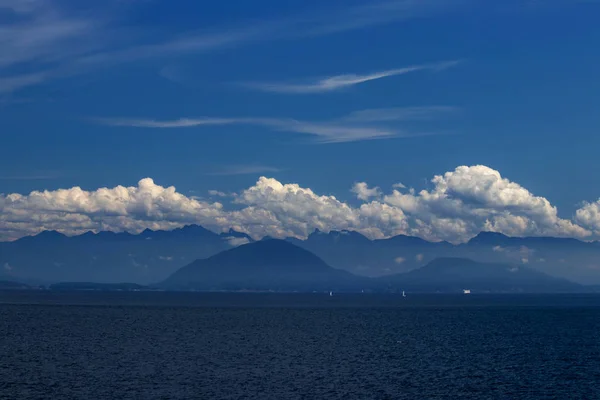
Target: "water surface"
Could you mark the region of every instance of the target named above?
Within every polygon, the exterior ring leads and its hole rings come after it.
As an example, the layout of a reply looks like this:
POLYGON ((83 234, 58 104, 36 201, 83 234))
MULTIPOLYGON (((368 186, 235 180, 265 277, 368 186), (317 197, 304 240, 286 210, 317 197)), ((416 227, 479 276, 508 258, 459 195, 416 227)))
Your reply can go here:
POLYGON ((457 399, 594 399, 600 387, 600 296, 429 295, 401 297, 396 295, 258 294, 39 292, 4 292, 0 294, 0 399, 54 399, 83 398, 106 399, 196 399, 457 399))

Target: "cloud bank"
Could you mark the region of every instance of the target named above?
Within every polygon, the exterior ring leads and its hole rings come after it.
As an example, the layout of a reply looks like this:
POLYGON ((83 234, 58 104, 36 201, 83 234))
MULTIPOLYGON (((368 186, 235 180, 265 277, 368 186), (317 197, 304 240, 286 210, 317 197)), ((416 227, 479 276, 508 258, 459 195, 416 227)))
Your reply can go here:
POLYGON ((356 183, 352 189, 360 201, 356 206, 332 196, 322 195, 293 183, 284 183, 272 178, 262 177, 252 186, 234 195, 231 206, 225 207, 222 203, 207 201, 183 195, 173 187, 162 187, 149 178, 142 179, 136 186, 126 187, 122 186, 86 191, 78 187, 51 191, 34 191, 27 195, 16 194, 0 195, 0 239, 10 240, 48 230, 57 230, 67 234, 78 234, 89 230, 140 231, 146 228, 157 229, 170 229, 194 222, 221 233, 233 228, 257 238, 265 236, 282 237, 291 236, 303 238, 316 229, 323 231, 338 230, 356 230, 371 238, 382 238, 402 234, 418 236, 430 240, 465 241, 482 230, 499 232, 514 236, 550 236, 588 238, 600 233, 600 202, 585 203, 571 220, 560 218, 555 207, 545 198, 534 195, 520 185, 505 178, 497 171, 482 165, 462 166, 432 178, 432 190, 396 190, 384 195, 379 188, 373 188, 362 182, 356 183))

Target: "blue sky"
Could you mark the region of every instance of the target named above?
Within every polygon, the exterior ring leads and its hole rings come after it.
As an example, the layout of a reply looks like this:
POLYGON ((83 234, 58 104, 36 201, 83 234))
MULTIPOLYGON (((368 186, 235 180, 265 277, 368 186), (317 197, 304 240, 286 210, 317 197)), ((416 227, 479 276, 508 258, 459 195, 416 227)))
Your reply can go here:
POLYGON ((584 201, 595 202, 600 196, 597 151, 600 145, 598 102, 600 82, 597 78, 600 2, 591 1, 477 1, 473 0, 303 1, 109 1, 93 6, 69 0, 0 0, 0 142, 0 194, 79 187, 92 192, 100 187, 135 186, 140 179, 151 176, 157 185, 174 186, 185 196, 206 196, 207 191, 238 192, 254 185, 261 175, 285 183, 296 183, 320 195, 331 195, 358 208, 360 202, 349 189, 356 182, 365 182, 387 194, 397 181, 417 190, 432 190, 431 178, 461 166, 485 165, 557 207, 560 217, 571 220, 584 201))

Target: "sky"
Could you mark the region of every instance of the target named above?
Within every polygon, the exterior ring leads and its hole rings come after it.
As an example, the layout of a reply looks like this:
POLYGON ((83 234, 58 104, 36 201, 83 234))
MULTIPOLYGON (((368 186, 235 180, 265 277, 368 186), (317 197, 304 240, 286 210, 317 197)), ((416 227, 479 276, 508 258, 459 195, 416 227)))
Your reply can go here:
POLYGON ((86 2, 70 0, 0 0, 0 240, 12 240, 50 228, 73 235, 90 230, 138 231, 147 228, 164 230, 195 222, 216 231, 232 228, 257 236, 304 237, 314 230, 356 230, 374 239, 402 234, 461 243, 484 229, 516 236, 561 236, 592 240, 600 238, 600 175, 598 171, 600 80, 596 78, 600 59, 600 2, 591 0, 385 0, 199 1, 117 0, 86 2))

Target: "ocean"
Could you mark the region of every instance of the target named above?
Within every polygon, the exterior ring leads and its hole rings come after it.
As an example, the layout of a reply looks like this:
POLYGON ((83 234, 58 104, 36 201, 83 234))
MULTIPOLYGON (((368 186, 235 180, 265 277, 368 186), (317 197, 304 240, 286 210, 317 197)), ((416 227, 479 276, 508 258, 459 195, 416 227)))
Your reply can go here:
POLYGON ((23 292, 0 292, 0 399, 403 399, 600 399, 600 295, 420 295, 328 294, 180 293, 156 292, 70 292, 29 291, 23 292))

